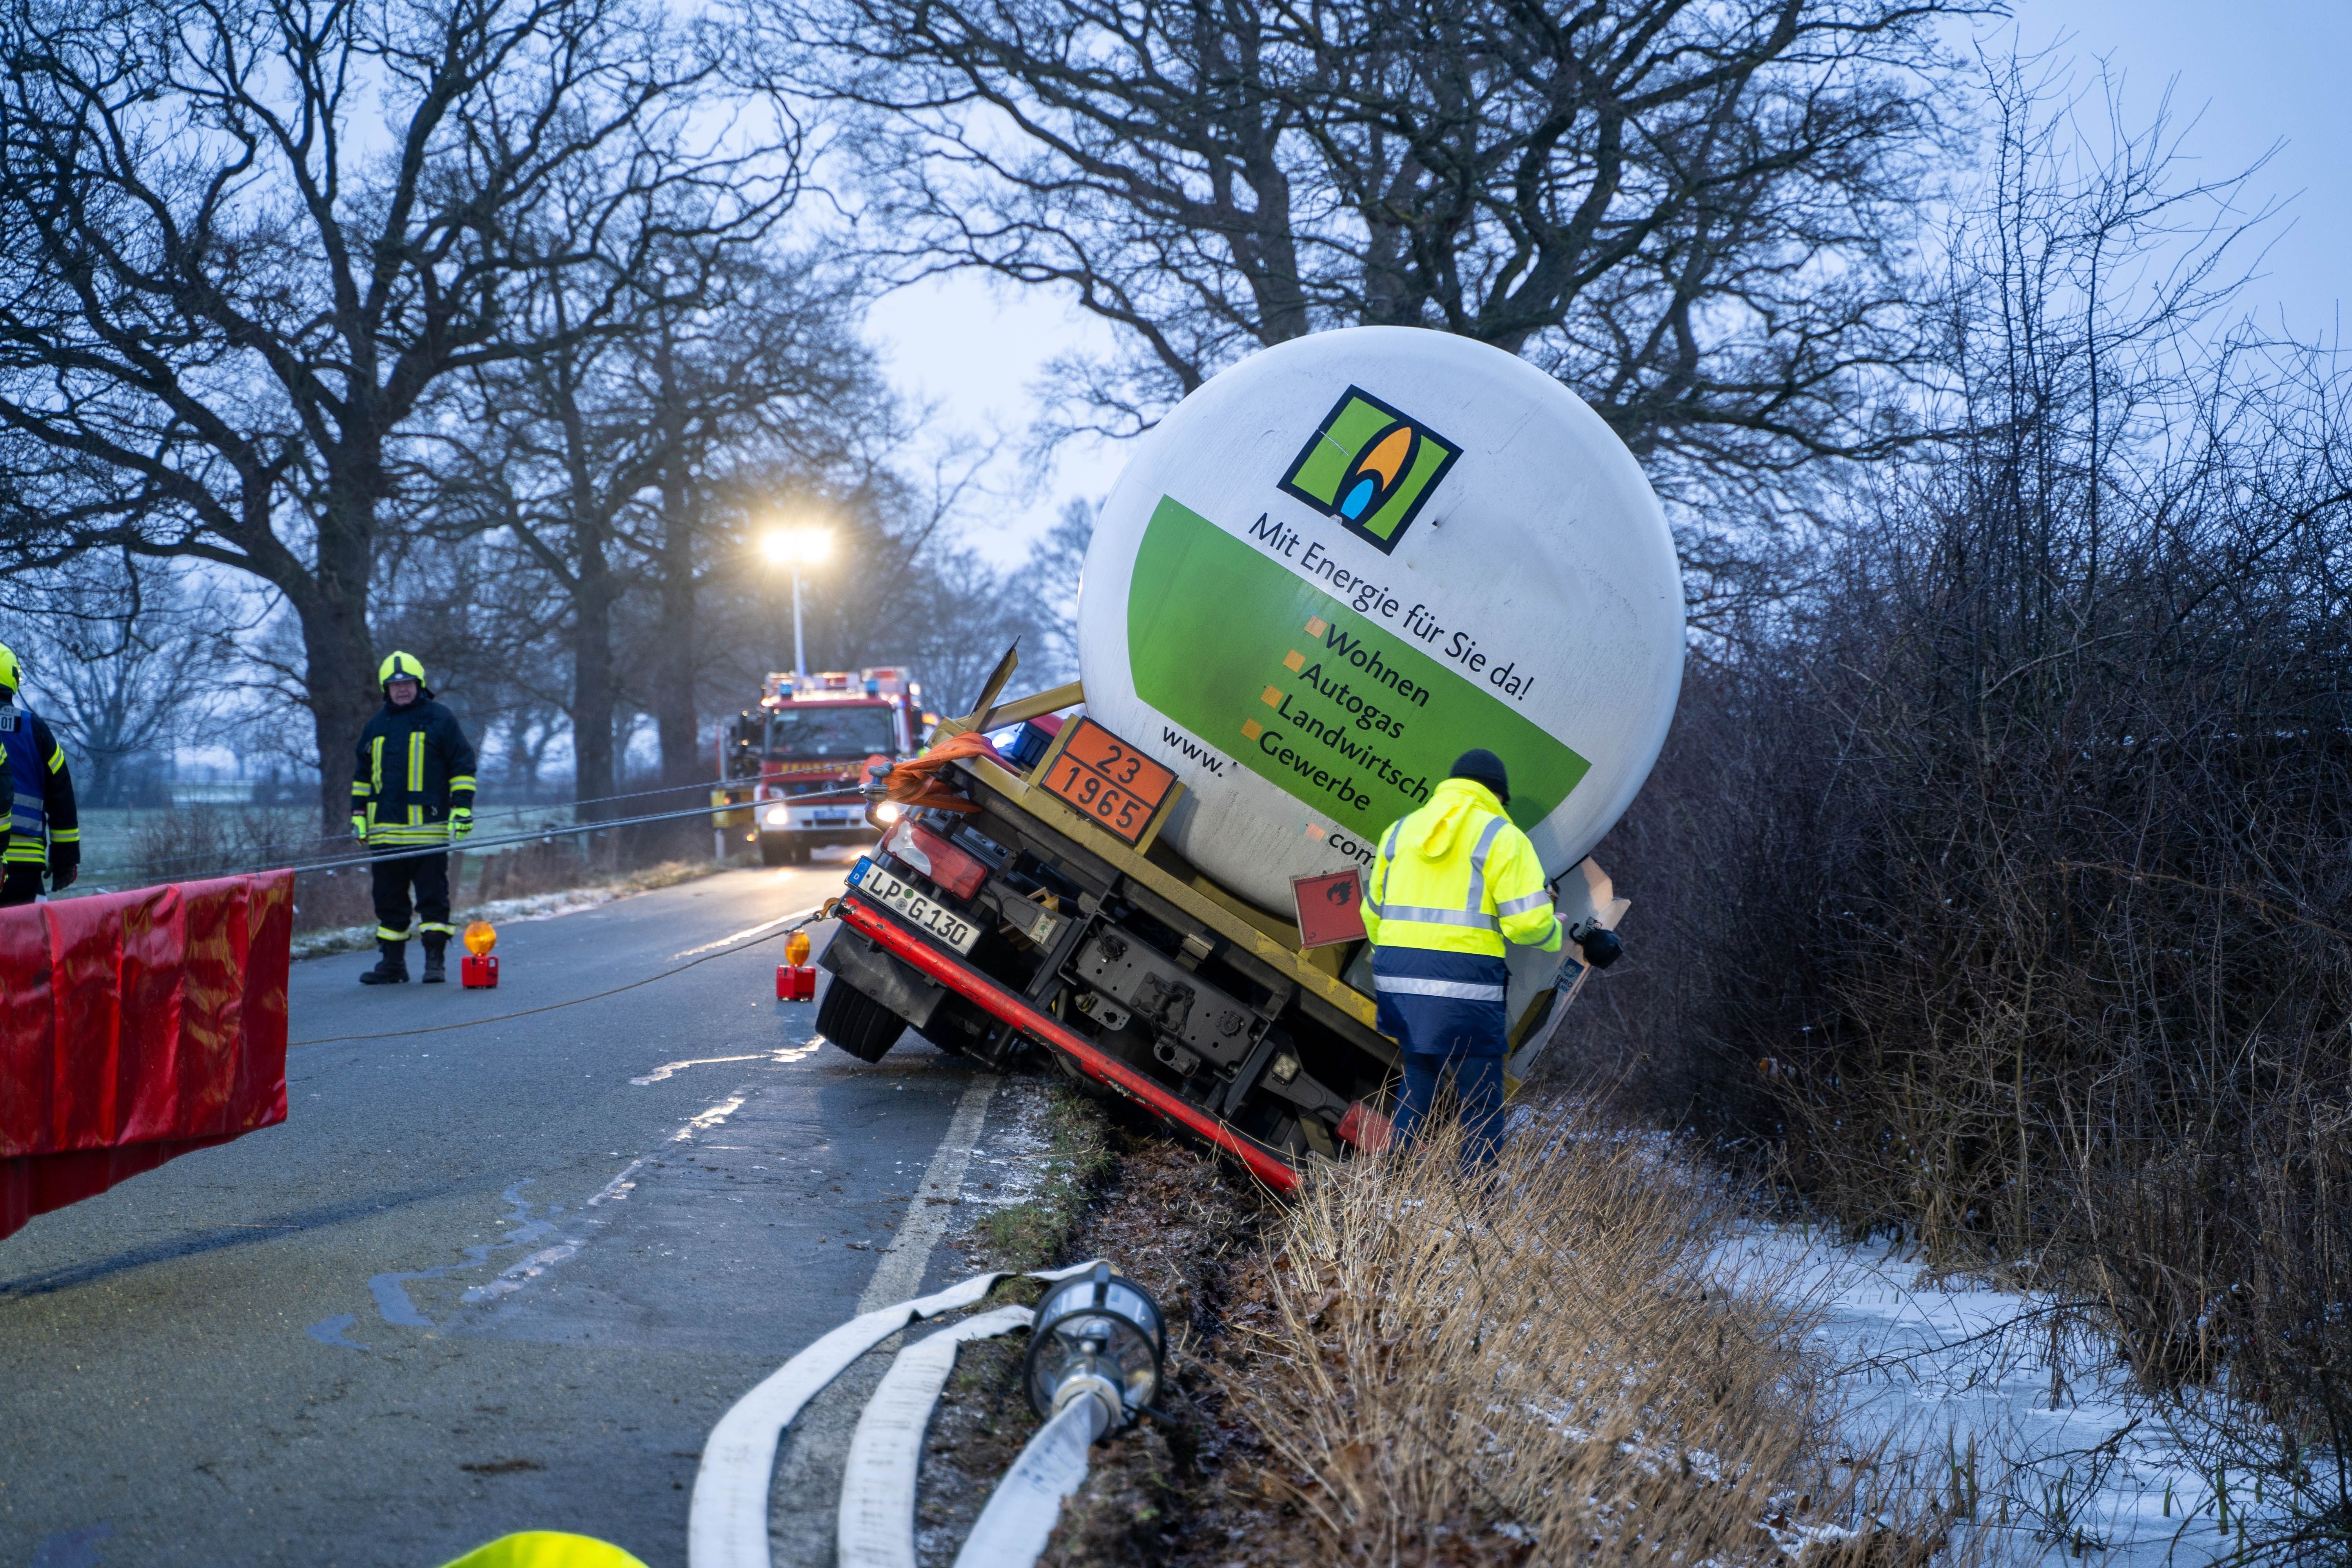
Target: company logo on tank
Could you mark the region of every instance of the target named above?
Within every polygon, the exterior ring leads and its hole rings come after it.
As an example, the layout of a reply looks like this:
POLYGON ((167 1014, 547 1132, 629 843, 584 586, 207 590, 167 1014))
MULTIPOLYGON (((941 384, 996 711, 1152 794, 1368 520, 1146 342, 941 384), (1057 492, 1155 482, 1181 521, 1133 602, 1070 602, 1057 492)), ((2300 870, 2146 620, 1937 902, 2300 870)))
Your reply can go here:
POLYGON ((1384 553, 1392 552, 1458 456, 1461 447, 1359 386, 1350 385, 1308 437, 1280 482, 1280 490, 1339 521, 1351 532, 1384 553))

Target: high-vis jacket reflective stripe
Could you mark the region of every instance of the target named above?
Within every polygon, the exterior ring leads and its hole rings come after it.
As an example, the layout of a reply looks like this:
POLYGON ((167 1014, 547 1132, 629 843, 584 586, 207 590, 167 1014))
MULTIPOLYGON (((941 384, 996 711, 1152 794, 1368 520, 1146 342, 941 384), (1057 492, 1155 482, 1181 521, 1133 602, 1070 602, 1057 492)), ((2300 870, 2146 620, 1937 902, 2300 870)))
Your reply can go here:
POLYGON ((372 846, 414 847, 421 851, 447 846, 454 815, 463 811, 468 826, 474 800, 476 754, 452 713, 439 702, 425 696, 402 709, 387 706, 372 720, 358 747, 352 791, 353 828, 372 846))
POLYGON ((6 784, 14 790, 7 820, 8 836, 4 859, 12 865, 78 865, 80 837, 75 796, 65 753, 47 726, 18 700, 0 700, 0 751, 5 751, 6 784))
POLYGON ((1451 779, 1437 786, 1429 804, 1392 826, 1384 837, 1363 906, 1367 933, 1376 948, 1412 948, 1435 952, 1502 957, 1507 942, 1558 952, 1562 937, 1537 856, 1526 835, 1509 822, 1491 791, 1471 780, 1451 779))
POLYGON ((29 711, 12 704, 0 705, 0 750, 5 750, 7 779, 14 792, 9 822, 11 834, 38 843, 46 823, 42 810, 41 762, 29 711))
POLYGON ((1375 992, 1397 994, 1442 997, 1454 1000, 1502 1002, 1507 996, 1507 984, 1487 984, 1412 976, 1375 976, 1375 992))

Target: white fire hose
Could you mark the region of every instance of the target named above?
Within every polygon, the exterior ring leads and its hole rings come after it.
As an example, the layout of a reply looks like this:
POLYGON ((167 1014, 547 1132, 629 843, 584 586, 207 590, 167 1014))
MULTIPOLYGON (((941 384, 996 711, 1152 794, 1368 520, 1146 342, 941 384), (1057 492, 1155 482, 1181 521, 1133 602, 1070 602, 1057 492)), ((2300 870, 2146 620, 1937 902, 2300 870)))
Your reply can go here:
POLYGON ((1091 1446, 1110 1427, 1118 1408, 1118 1394, 1105 1379, 1088 1378, 1064 1384, 1055 1415, 1035 1434, 998 1484, 955 1560, 955 1568, 1026 1568, 1042 1555, 1064 1502, 1086 1479, 1091 1446))
MULTIPOLYGON (((770 1503, 775 1457, 782 1432, 812 1398, 864 1353, 913 1321, 978 1302, 1004 1274, 988 1272, 927 1297, 871 1311, 835 1328, 804 1349, 738 1401, 719 1422, 707 1440, 692 1494, 688 1529, 689 1568, 771 1568, 770 1503)), ((1051 1282, 1095 1267, 1090 1263, 1030 1276, 1051 1282)))

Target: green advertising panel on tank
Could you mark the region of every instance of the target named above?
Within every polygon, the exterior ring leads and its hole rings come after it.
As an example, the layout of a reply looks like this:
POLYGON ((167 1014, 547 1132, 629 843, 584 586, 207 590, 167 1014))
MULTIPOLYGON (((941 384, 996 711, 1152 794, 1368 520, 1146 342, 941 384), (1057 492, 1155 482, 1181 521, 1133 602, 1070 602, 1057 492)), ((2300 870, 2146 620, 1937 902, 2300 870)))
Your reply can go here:
POLYGON ((1129 650, 1136 695, 1145 703, 1305 804, 1368 839, 1424 802, 1461 752, 1480 746, 1502 755, 1511 773, 1510 816, 1523 826, 1538 823, 1556 810, 1588 771, 1589 763, 1498 697, 1255 548, 1164 496, 1152 514, 1137 556, 1128 604, 1129 650))

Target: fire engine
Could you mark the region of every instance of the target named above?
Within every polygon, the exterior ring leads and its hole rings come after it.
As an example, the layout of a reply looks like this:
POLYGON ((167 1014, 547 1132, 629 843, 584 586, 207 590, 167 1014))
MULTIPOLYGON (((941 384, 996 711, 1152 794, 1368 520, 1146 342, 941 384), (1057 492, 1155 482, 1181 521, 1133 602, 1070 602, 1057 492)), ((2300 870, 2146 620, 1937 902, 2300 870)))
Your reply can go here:
POLYGON ((755 830, 764 865, 807 864, 814 847, 866 844, 872 837, 861 789, 869 767, 915 757, 932 718, 921 712, 921 688, 903 665, 798 676, 790 671, 768 674, 759 708, 744 710, 721 732, 719 775, 732 794, 749 784, 755 830))

